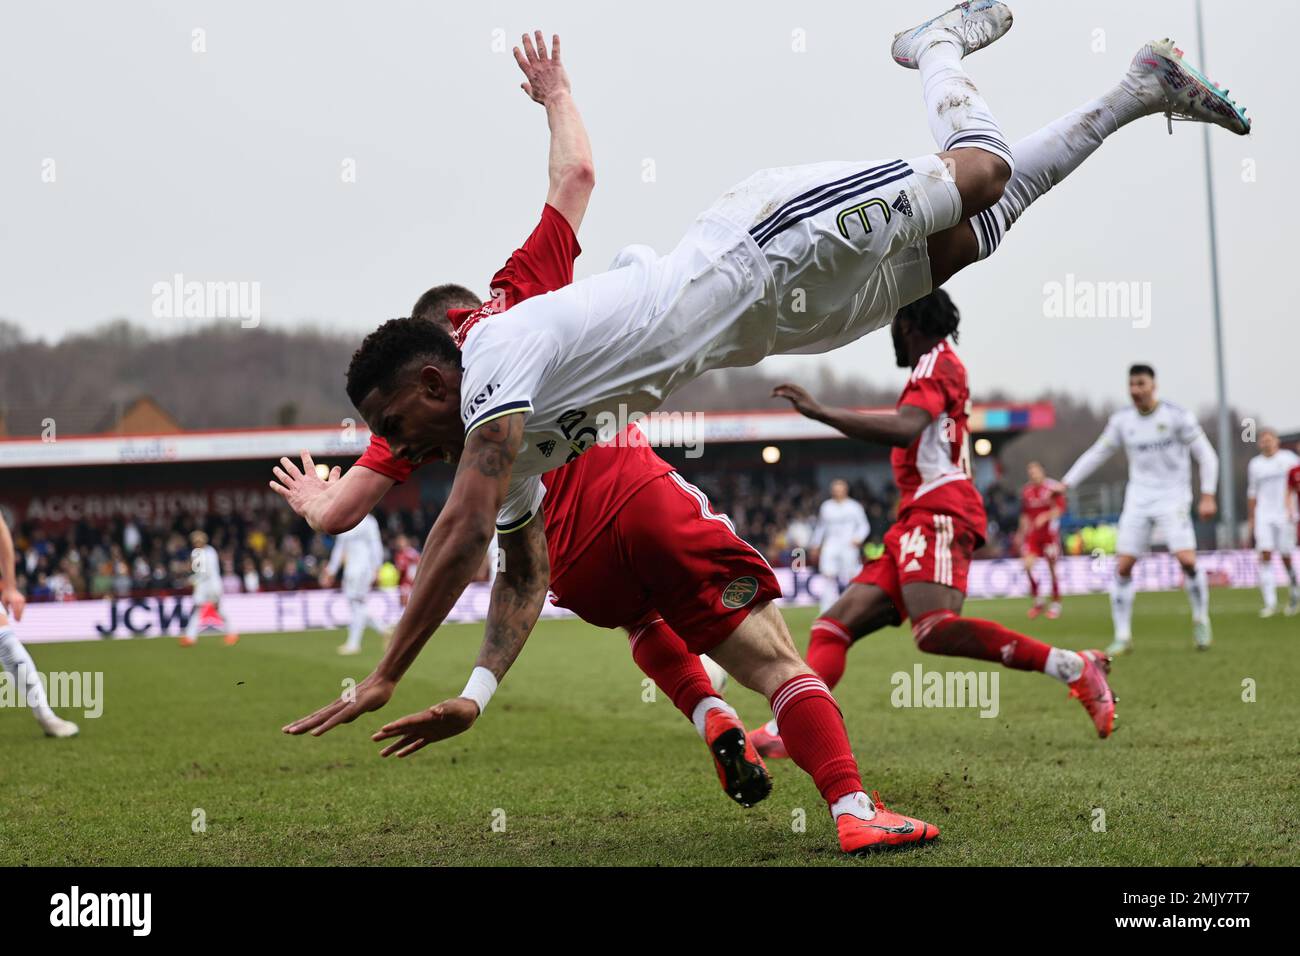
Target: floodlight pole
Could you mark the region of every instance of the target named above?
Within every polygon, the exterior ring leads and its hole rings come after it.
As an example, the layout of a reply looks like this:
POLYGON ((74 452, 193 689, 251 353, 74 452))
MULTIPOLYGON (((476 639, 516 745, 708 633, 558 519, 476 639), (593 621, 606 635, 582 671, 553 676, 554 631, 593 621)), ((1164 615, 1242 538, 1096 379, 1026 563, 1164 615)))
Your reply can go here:
MULTIPOLYGON (((1209 124, 1201 124, 1203 145, 1207 208, 1218 411, 1218 447, 1220 466, 1220 546, 1232 547, 1236 545, 1236 524, 1233 429, 1228 406, 1219 277, 1217 232, 1209 124)), ((1202 0, 1196 0, 1195 5, 1199 63, 1201 70, 1208 74, 1203 24, 1202 0)))

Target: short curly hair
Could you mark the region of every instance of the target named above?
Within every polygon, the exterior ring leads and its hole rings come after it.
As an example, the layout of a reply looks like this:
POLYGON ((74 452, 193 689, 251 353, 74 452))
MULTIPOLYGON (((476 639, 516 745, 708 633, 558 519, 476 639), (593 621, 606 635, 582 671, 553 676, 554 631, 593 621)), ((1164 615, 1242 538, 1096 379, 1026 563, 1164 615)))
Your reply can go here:
POLYGON ((954 343, 958 343, 958 328, 960 321, 960 313, 948 294, 940 287, 918 300, 903 306, 897 314, 907 321, 913 328, 928 335, 940 338, 950 338, 954 343))
POLYGON ((368 335, 352 357, 347 373, 346 393, 356 408, 372 390, 389 391, 395 385, 401 373, 416 363, 431 363, 461 371, 461 354, 448 333, 436 323, 397 317, 384 323, 368 335))

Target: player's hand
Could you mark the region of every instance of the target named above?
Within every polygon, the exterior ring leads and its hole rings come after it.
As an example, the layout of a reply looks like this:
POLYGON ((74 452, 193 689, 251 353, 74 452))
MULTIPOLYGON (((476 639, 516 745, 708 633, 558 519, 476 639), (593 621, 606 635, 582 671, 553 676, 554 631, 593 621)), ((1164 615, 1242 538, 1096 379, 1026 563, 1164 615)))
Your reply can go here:
POLYGON ((822 411, 822 407, 807 390, 800 386, 790 383, 777 385, 773 390, 772 397, 787 399, 799 413, 810 418, 818 418, 822 411))
POLYGON ((25 597, 16 587, 6 586, 0 593, 0 614, 3 614, 3 609, 7 607, 15 622, 22 620, 25 607, 25 597))
POLYGON ((518 46, 513 49, 514 56, 526 79, 521 85, 521 89, 535 101, 545 106, 550 99, 571 92, 570 81, 560 59, 560 39, 557 34, 552 36, 552 45, 549 56, 540 29, 531 37, 525 33, 522 37, 522 51, 518 46))
POLYGON ((1201 520, 1208 520, 1214 517, 1218 513, 1216 498, 1210 494, 1202 494, 1198 504, 1198 514, 1201 520))
POLYGON ((373 741, 378 742, 393 738, 400 738, 381 750, 381 758, 395 754, 399 757, 409 756, 431 743, 457 735, 469 729, 479 717, 478 705, 468 698, 458 697, 443 702, 424 711, 403 717, 386 725, 372 736, 373 741))
POLYGON ((346 690, 342 696, 314 713, 282 727, 284 734, 299 735, 310 732, 314 736, 319 736, 340 724, 351 722, 363 714, 377 710, 385 706, 391 697, 395 686, 395 681, 372 674, 360 683, 346 690))
POLYGON ((334 576, 327 570, 321 573, 319 580, 320 587, 323 589, 329 589, 333 587, 334 583, 334 576))
POLYGON ((287 457, 281 457, 279 466, 272 468, 278 481, 270 481, 270 487, 286 500, 290 506, 299 516, 306 517, 306 509, 313 500, 328 490, 328 482, 339 480, 342 471, 337 465, 329 472, 327 478, 323 479, 318 475, 316 466, 309 452, 304 450, 301 454, 302 470, 287 457))

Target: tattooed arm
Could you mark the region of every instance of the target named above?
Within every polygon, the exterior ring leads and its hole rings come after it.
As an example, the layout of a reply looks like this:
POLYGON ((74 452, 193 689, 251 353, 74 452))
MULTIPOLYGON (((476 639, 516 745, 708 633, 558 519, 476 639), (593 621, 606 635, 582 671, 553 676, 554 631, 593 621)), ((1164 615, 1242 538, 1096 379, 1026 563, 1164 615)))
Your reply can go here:
MULTIPOLYGON (((475 666, 490 671, 495 683, 501 680, 520 653, 540 614, 549 582, 549 568, 543 521, 539 513, 523 528, 500 537, 504 563, 494 583, 483 642, 475 666)), ((470 728, 481 714, 480 705, 469 697, 460 696, 389 723, 371 738, 377 742, 393 739, 381 752, 381 756, 409 756, 431 743, 462 733, 470 728)))
POLYGON ((495 530, 495 520, 509 484, 512 468, 523 438, 524 415, 514 413, 478 426, 468 435, 450 495, 428 537, 417 570, 408 604, 396 627, 388 649, 375 671, 352 689, 322 709, 283 728, 286 733, 318 735, 387 704, 398 681, 414 661, 429 638, 446 617, 479 567, 495 530))

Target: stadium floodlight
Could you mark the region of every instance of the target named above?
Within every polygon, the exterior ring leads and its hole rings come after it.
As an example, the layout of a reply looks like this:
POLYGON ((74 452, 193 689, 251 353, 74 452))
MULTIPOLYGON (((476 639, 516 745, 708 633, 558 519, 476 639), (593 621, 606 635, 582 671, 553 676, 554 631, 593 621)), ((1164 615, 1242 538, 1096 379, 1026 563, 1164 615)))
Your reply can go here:
MULTIPOLYGON (((1209 247, 1218 412, 1218 438, 1220 457, 1221 520, 1218 545, 1231 548, 1236 542, 1236 523, 1233 436, 1227 394, 1219 279, 1217 231, 1214 195, 1211 146, 1207 126, 1203 124, 1202 129, 1208 222, 1209 247)), ((1202 0, 1196 0, 1195 7, 1199 59, 1202 71, 1208 71, 1203 24, 1202 0)))

